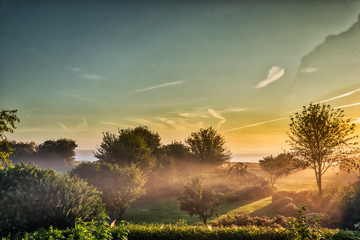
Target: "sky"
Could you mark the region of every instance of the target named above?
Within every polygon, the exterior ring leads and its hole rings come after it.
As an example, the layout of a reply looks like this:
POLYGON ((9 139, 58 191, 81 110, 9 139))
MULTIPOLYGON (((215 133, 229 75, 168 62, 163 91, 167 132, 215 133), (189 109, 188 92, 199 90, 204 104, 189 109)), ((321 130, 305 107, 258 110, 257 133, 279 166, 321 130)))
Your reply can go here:
MULTIPOLYGON (((175 140, 182 141, 193 132, 213 125, 224 137, 236 160, 245 161, 258 160, 267 155, 280 153, 289 147, 286 142, 290 115, 312 102, 326 102, 335 107, 344 107, 345 114, 358 124, 360 120, 360 81, 357 69, 360 63, 360 45, 354 44, 341 45, 338 40, 332 41, 330 35, 336 36, 347 31, 357 22, 360 11, 360 0, 333 1, 329 0, 309 1, 303 0, 223 1, 159 1, 31 0, 2 0, 0 4, 0 109, 17 109, 20 122, 14 134, 8 134, 9 139, 40 143, 48 139, 69 138, 77 140, 79 157, 89 158, 102 141, 102 132, 116 133, 118 129, 145 126, 160 134, 163 145, 175 140), (335 68, 334 64, 345 64, 335 68)), ((346 42, 357 38, 357 34, 348 34, 340 37, 346 42)))

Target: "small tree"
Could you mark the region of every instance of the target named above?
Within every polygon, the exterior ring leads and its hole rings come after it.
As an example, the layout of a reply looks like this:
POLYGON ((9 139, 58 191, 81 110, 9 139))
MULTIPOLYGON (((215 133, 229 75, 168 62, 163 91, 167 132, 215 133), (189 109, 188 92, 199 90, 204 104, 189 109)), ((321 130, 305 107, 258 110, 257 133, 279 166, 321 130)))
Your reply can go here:
POLYGON ((121 168, 118 165, 101 162, 89 162, 85 163, 82 163, 70 172, 70 176, 79 176, 80 178, 84 179, 91 185, 95 186, 98 190, 102 192, 101 197, 106 209, 112 217, 122 219, 125 212, 135 200, 145 193, 143 186, 145 185, 146 179, 142 171, 133 165, 121 168))
POLYGON ((180 204, 180 209, 187 212, 191 217, 194 215, 199 215, 201 221, 206 225, 207 223, 207 219, 211 217, 217 210, 218 207, 221 202, 221 194, 208 189, 203 186, 203 179, 200 177, 194 177, 190 183, 184 186, 184 190, 178 200, 180 204))
POLYGON ((225 147, 225 141, 224 137, 219 134, 213 127, 210 127, 206 129, 200 129, 200 131, 191 133, 191 136, 184 141, 190 146, 191 152, 199 162, 206 163, 217 164, 221 164, 226 162, 230 160, 231 156, 231 152, 225 147))
POLYGON ((350 119, 344 116, 343 110, 330 108, 330 105, 310 104, 308 107, 304 106, 303 111, 299 113, 295 113, 295 116, 291 117, 290 130, 289 136, 290 140, 288 141, 292 150, 303 164, 314 169, 319 195, 322 195, 322 176, 330 167, 343 161, 349 160, 349 155, 353 154, 356 149, 353 140, 358 137, 353 135, 355 127, 355 124, 350 124, 350 119))
POLYGON ((294 157, 294 155, 290 153, 282 153, 275 157, 272 156, 272 155, 265 157, 261 160, 259 160, 259 164, 262 170, 264 170, 269 175, 270 179, 270 183, 273 189, 275 183, 279 178, 284 177, 293 173, 299 169, 302 166, 300 161, 294 157))
POLYGON ((234 170, 237 177, 238 178, 239 178, 241 184, 247 185, 246 184, 246 179, 249 172, 248 173, 247 165, 244 164, 240 162, 238 162, 229 168, 228 174, 230 174, 234 170))
POLYGON ((151 131, 146 127, 141 126, 131 129, 123 129, 119 130, 118 135, 107 132, 103 134, 103 140, 99 147, 94 155, 100 160, 108 163, 117 164, 121 166, 128 166, 132 164, 136 164, 143 169, 150 169, 154 165, 155 157, 160 146, 160 138, 159 134, 151 131))

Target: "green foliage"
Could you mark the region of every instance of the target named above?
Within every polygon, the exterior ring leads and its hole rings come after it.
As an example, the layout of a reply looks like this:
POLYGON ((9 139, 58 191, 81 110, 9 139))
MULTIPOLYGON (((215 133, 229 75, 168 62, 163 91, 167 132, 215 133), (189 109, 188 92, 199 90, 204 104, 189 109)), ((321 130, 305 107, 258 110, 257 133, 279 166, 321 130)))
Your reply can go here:
POLYGON ((193 160, 194 156, 191 154, 190 149, 189 147, 180 142, 175 141, 167 145, 162 146, 161 149, 167 156, 173 159, 174 159, 175 163, 177 164, 181 162, 190 162, 193 160))
POLYGON ((191 152, 199 162, 203 163, 220 164, 224 163, 230 160, 231 156, 231 152, 225 147, 225 138, 218 133, 214 128, 210 127, 206 129, 202 129, 198 132, 193 132, 185 141, 190 147, 191 152))
POLYGON ((227 215, 226 217, 222 218, 221 218, 215 222, 213 222, 209 223, 213 226, 220 226, 226 227, 235 226, 248 226, 269 227, 277 228, 282 227, 287 227, 289 222, 291 218, 282 216, 279 215, 273 218, 265 217, 267 216, 261 217, 252 217, 248 214, 237 214, 235 215, 227 215))
POLYGON ((278 178, 280 178, 289 175, 293 173, 302 166, 300 161, 296 158, 295 158, 293 154, 289 153, 282 153, 275 157, 271 155, 263 158, 264 159, 259 160, 259 164, 262 170, 263 170, 269 174, 271 186, 273 187, 278 178))
POLYGON ((17 116, 16 117, 17 110, 7 110, 1 109, 0 111, 0 140, 2 140, 1 138, 3 138, 5 132, 13 133, 15 128, 15 123, 20 121, 19 120, 17 116))
POLYGON ((12 153, 12 149, 9 145, 5 135, 3 134, 6 132, 13 133, 15 128, 15 123, 20 121, 19 120, 16 115, 17 111, 18 110, 5 110, 1 109, 0 112, 0 169, 1 169, 12 163, 9 159, 9 157, 12 153))
POLYGON ((289 221, 288 229, 290 233, 291 237, 291 239, 302 240, 310 240, 323 239, 322 236, 324 235, 316 219, 313 223, 309 221, 305 215, 306 209, 307 208, 303 207, 298 211, 298 216, 289 221))
POLYGON ((93 187, 89 187, 84 181, 55 173, 55 171, 50 169, 44 170, 39 169, 31 165, 17 164, 14 166, 8 166, 0 170, 0 232, 3 234, 14 232, 32 231, 41 227, 45 228, 52 226, 63 229, 74 226, 75 220, 80 217, 86 220, 97 219, 101 217, 104 211, 99 194, 93 187))
POLYGON ((60 239, 83 240, 90 240, 94 239, 107 240, 116 239, 123 240, 127 240, 128 232, 127 228, 124 222, 122 222, 116 227, 111 226, 108 222, 108 217, 105 215, 103 215, 102 219, 98 221, 93 220, 89 222, 84 222, 81 218, 77 219, 74 228, 62 230, 56 229, 55 230, 52 226, 48 229, 42 228, 32 233, 19 234, 11 235, 7 236, 6 240, 15 240, 19 239, 26 240, 46 240, 51 239, 56 240, 60 239))
POLYGON ((343 161, 351 162, 353 160, 349 157, 357 150, 354 145, 357 143, 351 141, 358 137, 353 135, 355 128, 355 124, 350 124, 350 118, 345 118, 343 111, 339 109, 334 109, 329 106, 331 105, 310 104, 308 107, 304 106, 303 111, 299 113, 295 113, 295 116, 291 117, 289 139, 289 143, 292 150, 303 164, 314 169, 319 193, 320 196, 322 192, 322 183, 321 179, 323 174, 332 166, 343 161))
POLYGON ((130 165, 135 164, 145 170, 150 168, 154 166, 155 157, 160 146, 160 138, 159 134, 151 131, 146 127, 141 126, 131 129, 123 129, 119 130, 118 135, 107 132, 103 134, 103 140, 94 156, 100 160, 108 163, 117 164, 121 166, 121 167, 130 165))
MULTIPOLYGON (((292 240, 291 234, 288 230, 281 228, 255 227, 225 227, 195 226, 187 226, 165 225, 160 224, 158 225, 130 225, 128 226, 129 232, 128 240, 144 240, 161 240, 165 239, 180 240, 190 239, 203 240, 236 240, 240 239, 253 240, 292 240)), ((322 239, 330 239, 334 235, 336 231, 324 230, 322 234, 322 239)))
POLYGON ((199 215, 200 218, 206 226, 207 219, 211 217, 216 211, 222 199, 221 200, 222 195, 204 187, 203 182, 201 177, 194 177, 189 184, 184 186, 184 190, 178 200, 179 201, 181 210, 186 211, 191 217, 194 215, 199 215))
POLYGON ((334 236, 330 239, 337 240, 360 240, 360 232, 358 231, 352 231, 344 230, 340 230, 338 233, 334 234, 334 236))
POLYGON ((345 193, 344 191, 342 196, 344 205, 343 210, 342 227, 345 228, 349 229, 353 229, 357 226, 353 225, 359 222, 360 222, 360 182, 356 182, 350 186, 349 187, 345 193))
POLYGON ((101 192, 101 198, 107 210, 113 218, 122 218, 125 212, 135 200, 145 193, 144 188, 143 188, 146 181, 146 178, 143 172, 134 165, 123 167, 122 168, 115 164, 111 164, 103 162, 87 162, 79 165, 70 172, 70 176, 78 176, 97 188, 101 192))

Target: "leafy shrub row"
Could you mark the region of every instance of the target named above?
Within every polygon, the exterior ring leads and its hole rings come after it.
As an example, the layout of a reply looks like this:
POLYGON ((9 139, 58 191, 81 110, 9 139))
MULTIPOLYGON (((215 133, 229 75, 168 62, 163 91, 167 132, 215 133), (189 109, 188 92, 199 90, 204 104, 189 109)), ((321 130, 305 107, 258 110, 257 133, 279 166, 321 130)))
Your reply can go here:
MULTIPOLYGON (((181 240, 190 239, 204 240, 237 239, 260 240, 258 239, 266 240, 270 239, 285 240, 295 239, 292 234, 288 230, 281 228, 257 227, 215 227, 185 226, 163 225, 128 225, 129 233, 128 240, 150 240, 177 239, 181 240)), ((323 232, 322 239, 330 239, 337 231, 324 229, 323 232)))
POLYGON ((248 214, 237 214, 235 215, 227 215, 226 217, 222 218, 215 222, 212 222, 211 225, 220 227, 221 226, 227 227, 232 226, 250 226, 267 227, 271 227, 275 228, 284 227, 284 228, 288 226, 288 222, 292 219, 290 217, 286 217, 279 215, 273 218, 265 217, 267 216, 261 217, 252 217, 248 214))
POLYGON ((48 229, 41 228, 35 232, 31 233, 20 233, 6 236, 1 240, 46 240, 51 239, 55 240, 59 239, 82 240, 93 240, 91 239, 109 240, 113 239, 126 240, 128 235, 128 231, 126 226, 122 222, 118 227, 113 227, 109 224, 106 216, 104 215, 102 219, 98 221, 84 222, 81 218, 76 221, 75 227, 71 229, 67 229, 63 230, 55 229, 52 226, 48 229))

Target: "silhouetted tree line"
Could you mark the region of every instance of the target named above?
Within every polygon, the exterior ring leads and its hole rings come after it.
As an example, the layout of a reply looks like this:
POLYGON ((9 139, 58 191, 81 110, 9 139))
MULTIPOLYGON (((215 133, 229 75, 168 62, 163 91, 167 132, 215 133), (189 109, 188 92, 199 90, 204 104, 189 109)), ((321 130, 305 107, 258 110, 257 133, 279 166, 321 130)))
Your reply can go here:
POLYGON ((68 167, 74 165, 75 157, 75 150, 77 146, 76 142, 71 139, 62 138, 57 140, 48 140, 38 145, 36 145, 34 141, 28 142, 7 141, 7 147, 4 143, 0 147, 0 151, 6 151, 9 146, 12 150, 12 154, 10 158, 14 163, 21 163, 19 162, 32 163, 43 168, 60 168, 68 167))

